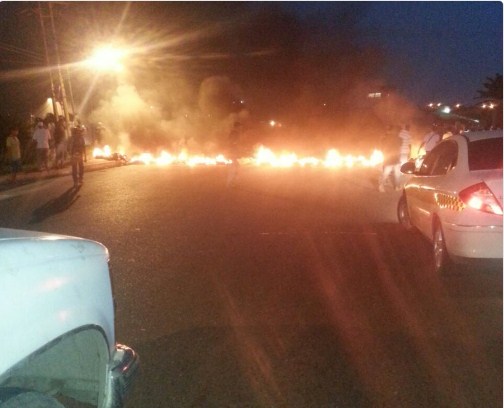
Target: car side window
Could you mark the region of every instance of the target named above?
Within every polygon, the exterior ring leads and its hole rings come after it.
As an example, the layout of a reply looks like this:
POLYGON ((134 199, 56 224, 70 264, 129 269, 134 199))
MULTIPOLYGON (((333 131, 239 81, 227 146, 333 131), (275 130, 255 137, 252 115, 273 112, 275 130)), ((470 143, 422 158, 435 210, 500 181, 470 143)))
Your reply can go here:
POLYGON ((418 172, 418 175, 425 176, 436 176, 445 174, 456 165, 458 150, 456 142, 451 141, 447 141, 439 144, 426 156, 418 172))
POLYGON ((440 152, 438 156, 437 160, 432 169, 431 175, 436 176, 448 174, 446 173, 456 166, 457 162, 458 148, 456 142, 448 141, 440 146, 440 152))
POLYGON ((431 152, 427 154, 421 165, 420 169, 418 171, 418 175, 425 176, 431 175, 432 170, 436 162, 439 155, 438 150, 437 148, 434 148, 431 152))

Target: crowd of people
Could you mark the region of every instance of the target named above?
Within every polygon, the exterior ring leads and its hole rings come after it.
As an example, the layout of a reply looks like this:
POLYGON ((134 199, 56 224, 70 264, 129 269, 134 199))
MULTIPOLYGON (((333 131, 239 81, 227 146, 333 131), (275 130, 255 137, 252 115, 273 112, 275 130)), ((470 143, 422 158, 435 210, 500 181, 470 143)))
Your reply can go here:
MULTIPOLYGON (((60 118, 55 124, 51 123, 50 125, 42 119, 37 120, 31 139, 31 143, 28 148, 34 147, 36 154, 35 162, 37 171, 44 171, 48 172, 52 169, 61 169, 69 161, 72 168, 72 176, 75 188, 83 183, 84 163, 87 159, 85 134, 87 129, 78 122, 68 128, 64 118, 60 118)), ((21 169, 21 144, 19 138, 19 127, 13 125, 9 130, 9 134, 6 140, 5 147, 6 159, 10 165, 11 175, 10 181, 15 184, 17 175, 21 169)))
MULTIPOLYGON (((64 117, 60 117, 56 123, 37 119, 30 142, 26 147, 30 149, 34 148, 36 153, 35 160, 37 171, 44 171, 48 172, 52 169, 62 169, 66 163, 70 162, 72 169, 72 175, 75 188, 83 183, 84 164, 87 160, 86 153, 86 128, 78 122, 67 127, 64 117)), ((378 181, 378 188, 379 192, 385 192, 387 184, 397 191, 401 189, 401 166, 412 157, 420 156, 429 152, 442 140, 456 133, 459 133, 465 129, 456 126, 443 128, 435 124, 424 136, 418 152, 412 152, 412 137, 409 124, 405 124, 399 127, 387 126, 380 143, 380 148, 384 156, 382 172, 378 181)), ((10 165, 11 173, 11 182, 15 184, 17 175, 21 169, 22 157, 22 146, 19 139, 19 128, 14 126, 9 129, 9 133, 5 143, 5 158, 10 165)), ((232 160, 228 176, 227 185, 233 187, 238 177, 239 166, 237 158, 241 127, 241 123, 235 122, 229 136, 229 156, 232 160)))

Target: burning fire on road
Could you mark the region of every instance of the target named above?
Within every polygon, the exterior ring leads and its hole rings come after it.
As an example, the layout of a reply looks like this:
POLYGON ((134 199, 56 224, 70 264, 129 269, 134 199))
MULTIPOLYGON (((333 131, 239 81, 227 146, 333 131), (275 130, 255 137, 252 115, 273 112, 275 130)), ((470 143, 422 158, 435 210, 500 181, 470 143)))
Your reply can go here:
MULTIPOLYGON (((261 145, 256 150, 252 157, 244 157, 239 159, 239 163, 260 166, 268 166, 282 168, 295 167, 318 167, 333 168, 374 167, 381 164, 384 158, 382 152, 378 150, 374 150, 370 156, 359 155, 341 154, 337 149, 330 149, 323 158, 298 156, 295 152, 284 151, 280 153, 276 153, 266 147, 261 145)), ((233 160, 227 159, 223 153, 213 157, 198 155, 191 155, 185 149, 177 154, 173 154, 163 151, 157 156, 147 152, 136 155, 127 161, 132 164, 158 165, 162 166, 178 164, 179 165, 195 166, 204 165, 210 166, 231 164, 233 160)), ((102 148, 95 148, 92 156, 96 158, 113 159, 117 153, 113 153, 109 145, 102 148)))

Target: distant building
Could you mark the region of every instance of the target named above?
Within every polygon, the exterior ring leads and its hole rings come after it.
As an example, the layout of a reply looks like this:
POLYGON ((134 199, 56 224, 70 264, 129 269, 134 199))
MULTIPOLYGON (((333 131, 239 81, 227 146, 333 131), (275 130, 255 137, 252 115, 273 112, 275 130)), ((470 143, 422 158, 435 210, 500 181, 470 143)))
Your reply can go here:
POLYGON ((383 86, 376 90, 372 90, 372 91, 368 93, 367 97, 370 99, 382 99, 390 97, 396 90, 392 87, 383 86))

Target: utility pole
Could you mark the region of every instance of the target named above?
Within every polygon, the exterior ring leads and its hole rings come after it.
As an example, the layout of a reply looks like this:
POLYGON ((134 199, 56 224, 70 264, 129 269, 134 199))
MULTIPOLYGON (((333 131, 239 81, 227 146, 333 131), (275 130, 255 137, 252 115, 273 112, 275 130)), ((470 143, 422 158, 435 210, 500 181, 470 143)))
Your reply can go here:
POLYGON ((53 113, 56 119, 58 118, 58 112, 56 102, 56 96, 55 92, 54 83, 49 57, 48 48, 47 44, 46 33, 43 17, 41 4, 39 1, 38 6, 38 12, 42 31, 42 35, 44 46, 46 62, 47 67, 49 71, 51 88, 52 101, 53 113))
MULTIPOLYGON (((56 56, 59 79, 62 97, 64 114, 67 126, 65 128, 65 133, 69 130, 66 128, 70 125, 70 121, 67 102, 64 82, 61 70, 61 64, 58 45, 53 14, 51 2, 48 2, 50 18, 51 18, 51 22, 53 34, 53 39, 56 56)), ((67 135, 68 138, 68 132, 67 135)))
POLYGON ((68 82, 70 95, 70 99, 72 108, 72 113, 75 121, 76 114, 75 109, 75 107, 73 93, 71 79, 69 70, 67 65, 66 70, 67 80, 68 82))

